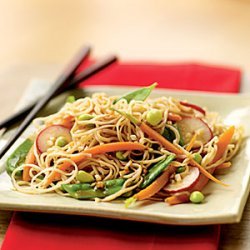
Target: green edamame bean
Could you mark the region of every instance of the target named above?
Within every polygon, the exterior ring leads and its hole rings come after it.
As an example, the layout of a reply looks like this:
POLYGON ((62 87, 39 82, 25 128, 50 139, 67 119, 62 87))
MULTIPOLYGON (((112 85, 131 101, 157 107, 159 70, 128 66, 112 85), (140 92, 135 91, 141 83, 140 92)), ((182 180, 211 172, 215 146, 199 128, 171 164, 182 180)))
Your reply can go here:
POLYGON ((67 103, 72 103, 76 101, 74 100, 76 100, 74 96, 68 96, 66 100, 67 103))
POLYGON ((195 191, 191 193, 190 198, 189 198, 191 202, 196 204, 201 203, 204 199, 204 195, 199 191, 195 191))
POLYGON ((62 136, 61 136, 57 138, 55 144, 55 145, 59 147, 63 147, 68 144, 68 141, 62 136))
POLYGON ((78 116, 78 119, 81 121, 89 120, 93 118, 95 116, 88 114, 82 114, 78 116))
POLYGON ((77 180, 82 183, 90 183, 94 181, 94 177, 90 174, 83 170, 81 170, 77 173, 76 178, 77 180))
POLYGON ((185 171, 186 169, 186 167, 185 166, 181 166, 176 169, 176 173, 181 173, 185 171))
POLYGON ((147 122, 153 126, 154 126, 160 123, 162 119, 162 111, 157 109, 151 109, 151 110, 147 112, 146 119, 147 122))
POLYGON ((126 158, 123 154, 123 152, 119 151, 117 151, 116 154, 116 158, 123 161, 127 159, 126 158))
POLYGON ((194 160, 199 164, 200 164, 202 160, 202 156, 198 153, 195 153, 193 157, 194 160))

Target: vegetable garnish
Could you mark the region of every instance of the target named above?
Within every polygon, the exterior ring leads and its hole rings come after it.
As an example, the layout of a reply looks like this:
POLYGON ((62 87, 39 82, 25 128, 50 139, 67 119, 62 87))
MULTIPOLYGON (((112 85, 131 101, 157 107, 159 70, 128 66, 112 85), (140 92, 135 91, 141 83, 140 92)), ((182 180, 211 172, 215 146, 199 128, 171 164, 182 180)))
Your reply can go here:
POLYGON ((202 108, 201 107, 194 104, 188 103, 189 102, 180 101, 180 104, 184 106, 189 107, 199 112, 205 116, 206 115, 206 111, 202 108))
POLYGON ((146 124, 143 122, 141 122, 140 126, 141 130, 145 133, 151 138, 159 142, 163 145, 164 148, 173 153, 177 155, 180 155, 184 153, 176 146, 167 140, 161 135, 146 124))
POLYGON ((198 180, 200 173, 200 172, 198 168, 189 166, 189 171, 188 175, 185 175, 180 182, 168 183, 163 189, 169 194, 174 194, 188 190, 191 187, 195 185, 195 184, 198 180))
MULTIPOLYGON (((143 132, 147 134, 150 138, 154 139, 159 142, 164 146, 164 148, 177 155, 186 154, 183 152, 173 144, 167 140, 161 135, 143 122, 139 122, 136 118, 132 117, 131 115, 124 112, 119 111, 115 110, 129 119, 138 126, 140 127, 143 132)), ((211 180, 212 180, 218 184, 225 186, 229 186, 217 179, 207 171, 199 164, 194 160, 195 159, 190 158, 190 163, 194 166, 198 168, 199 168, 200 172, 205 175, 205 176, 211 180)))
POLYGON ((177 155, 183 154, 183 152, 173 144, 166 139, 160 134, 146 124, 146 123, 138 121, 136 118, 129 114, 125 112, 117 110, 113 108, 112 109, 129 119, 131 122, 140 127, 140 129, 152 139, 153 139, 161 143, 164 147, 164 148, 173 153, 177 155))
POLYGON ((122 96, 114 101, 113 104, 115 104, 122 99, 125 99, 128 103, 132 100, 138 101, 142 101, 146 100, 146 98, 150 95, 152 91, 157 85, 157 83, 155 83, 147 87, 144 87, 129 93, 123 96, 122 96))
POLYGON ((219 160, 223 155, 225 152, 227 148, 227 147, 232 139, 233 136, 235 131, 235 127, 234 126, 230 126, 223 134, 221 134, 217 143, 217 151, 215 156, 213 160, 213 162, 215 162, 219 160))
MULTIPOLYGON (((11 154, 7 160, 6 165, 7 165, 6 170, 9 175, 11 175, 13 171, 24 163, 28 153, 33 145, 33 141, 30 139, 26 139, 23 143, 19 145, 15 151, 11 154)), ((21 176, 22 174, 23 173, 19 172, 18 175, 21 176)))
MULTIPOLYGON (((99 145, 85 150, 80 153, 72 155, 69 157, 73 162, 78 163, 90 157, 95 155, 108 153, 111 152, 121 151, 130 150, 130 151, 135 150, 144 150, 147 148, 143 145, 138 143, 130 142, 113 142, 115 143, 111 143, 99 145)), ((47 182, 43 185, 47 186, 51 184, 58 175, 59 173, 55 171, 50 174, 50 175, 47 180, 47 182)), ((65 171, 71 166, 70 162, 66 161, 65 162, 59 165, 58 168, 60 170, 65 171)))
MULTIPOLYGON (((36 163, 36 159, 34 153, 34 146, 33 144, 29 151, 27 155, 24 163, 27 164, 34 164, 36 163)), ((31 179, 29 175, 29 173, 30 167, 26 166, 24 166, 23 171, 23 180, 25 181, 29 181, 31 179)))
POLYGON ((149 110, 146 116, 146 120, 150 125, 155 126, 160 123, 163 117, 162 111, 157 109, 153 109, 149 110))
POLYGON ((216 171, 218 169, 226 169, 231 167, 232 163, 230 162, 225 162, 221 164, 216 167, 216 171))
POLYGON ((198 168, 202 174, 206 176, 209 179, 215 182, 216 183, 226 187, 230 185, 224 183, 216 178, 205 169, 192 158, 189 158, 191 165, 198 168))
POLYGON ((187 151, 190 151, 192 148, 197 138, 197 134, 195 133, 189 143, 187 147, 186 148, 187 151))
POLYGON ((159 162, 151 168, 149 170, 147 175, 145 176, 144 181, 140 186, 141 188, 145 188, 146 187, 154 181, 162 172, 166 170, 167 167, 171 167, 168 165, 174 160, 175 156, 176 155, 170 155, 163 160, 164 161, 159 162))
POLYGON ((161 200, 171 205, 187 202, 201 203, 203 199, 202 192, 206 184, 211 180, 219 184, 226 186, 223 182, 214 177, 214 171, 218 169, 229 168, 232 159, 239 148, 242 137, 242 129, 235 127, 226 127, 215 114, 204 110, 195 104, 185 103, 172 97, 161 97, 154 99, 149 99, 149 95, 157 84, 150 85, 119 97, 115 96, 110 97, 103 93, 95 93, 91 97, 81 98, 65 104, 58 112, 47 117, 37 118, 35 124, 38 130, 29 137, 34 138, 34 142, 28 139, 16 149, 7 161, 7 170, 10 175, 14 187, 17 191, 30 194, 54 193, 78 199, 87 199, 107 202, 119 199, 126 199, 125 206, 130 206, 134 202, 141 200, 150 199, 154 202, 161 200))
POLYGON ((169 112, 168 115, 168 120, 176 122, 177 121, 183 120, 181 119, 183 118, 179 115, 174 113, 169 112))
POLYGON ((193 191, 195 192, 192 192, 190 196, 190 200, 191 202, 196 204, 201 203, 204 199, 205 198, 202 192, 198 191, 193 191))
POLYGON ((125 181, 125 179, 114 179, 112 180, 108 180, 103 183, 103 187, 102 189, 98 189, 94 187, 87 183, 75 184, 66 184, 62 185, 62 188, 72 197, 78 199, 84 199, 103 198, 109 195, 111 195, 117 192, 122 189, 122 187, 125 181))
POLYGON ((35 143, 37 148, 40 153, 46 152, 51 146, 56 144, 56 140, 60 137, 62 138, 63 137, 65 141, 65 145, 71 141, 72 141, 70 131, 67 127, 60 125, 53 125, 49 126, 40 131, 40 132, 37 136, 35 143))
POLYGON ((165 202, 169 204, 170 205, 175 205, 183 203, 185 203, 189 202, 190 193, 188 192, 180 192, 180 193, 173 195, 165 199, 165 202))
POLYGON ((67 97, 66 102, 68 103, 72 103, 76 101, 76 100, 75 96, 70 95, 70 96, 67 97))
POLYGON ((197 137, 196 140, 200 141, 204 144, 205 144, 213 138, 213 135, 211 130, 207 123, 202 120, 202 119, 195 117, 186 117, 176 123, 178 128, 180 132, 180 135, 184 143, 184 144, 188 144, 194 135, 195 133, 197 137))
POLYGON ((129 200, 126 203, 125 201, 125 206, 127 207, 132 203, 138 200, 139 201, 147 199, 151 197, 162 189, 167 183, 169 179, 169 175, 174 171, 172 170, 174 169, 170 168, 169 169, 163 172, 160 177, 159 177, 151 184, 144 189, 137 193, 133 196, 133 199, 129 200))

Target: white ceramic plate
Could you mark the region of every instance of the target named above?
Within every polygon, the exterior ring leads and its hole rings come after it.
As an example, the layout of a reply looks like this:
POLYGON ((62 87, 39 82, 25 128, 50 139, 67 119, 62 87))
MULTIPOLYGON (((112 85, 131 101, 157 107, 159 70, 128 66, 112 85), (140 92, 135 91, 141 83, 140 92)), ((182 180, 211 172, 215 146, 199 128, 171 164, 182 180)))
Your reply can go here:
MULTIPOLYGON (((250 133, 250 96, 246 94, 237 95, 229 94, 215 94, 196 92, 189 92, 171 91, 163 89, 152 92, 152 97, 163 96, 173 96, 206 107, 210 110, 218 111, 228 124, 242 124, 245 128, 246 139, 244 141, 240 151, 233 161, 233 165, 229 173, 218 178, 231 186, 226 188, 211 182, 207 186, 204 191, 206 198, 204 203, 199 205, 191 204, 183 204, 175 206, 169 206, 163 202, 142 202, 131 208, 126 209, 121 201, 96 203, 92 201, 81 201, 66 197, 62 197, 56 194, 32 195, 23 194, 12 190, 12 185, 9 177, 4 170, 4 162, 8 156, 30 131, 30 127, 13 146, 0 163, 0 209, 11 210, 42 212, 87 215, 148 222, 179 225, 195 225, 225 223, 235 223, 240 221, 242 214, 249 192, 250 166, 250 141, 249 137, 250 133)), ((120 87, 97 86, 85 89, 90 94, 96 92, 105 92, 111 95, 119 95, 132 89, 120 87)), ((61 103, 60 97, 53 105, 48 108, 50 110, 61 103)))

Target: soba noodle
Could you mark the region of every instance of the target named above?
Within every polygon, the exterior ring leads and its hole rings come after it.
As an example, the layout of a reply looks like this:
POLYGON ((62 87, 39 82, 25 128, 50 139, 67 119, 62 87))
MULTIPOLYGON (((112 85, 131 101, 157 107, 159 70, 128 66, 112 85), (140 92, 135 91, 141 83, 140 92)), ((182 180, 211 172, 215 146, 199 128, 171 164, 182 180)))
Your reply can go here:
POLYGON ((72 139, 69 143, 62 147, 55 145, 55 138, 51 137, 49 142, 51 146, 44 152, 40 152, 35 142, 33 147, 35 158, 35 164, 30 164, 24 163, 13 171, 11 178, 15 189, 20 192, 31 194, 39 194, 55 192, 61 195, 69 195, 60 188, 64 184, 72 184, 79 183, 76 177, 79 171, 83 170, 92 175, 93 179, 91 186, 97 189, 103 187, 105 181, 120 178, 125 180, 120 190, 101 199, 104 201, 110 201, 127 194, 137 192, 146 175, 151 167, 173 153, 165 148, 157 140, 153 139, 143 132, 139 127, 124 116, 114 110, 119 110, 130 114, 139 121, 147 122, 147 114, 151 109, 156 109, 162 111, 162 120, 156 125, 150 127, 162 135, 165 129, 171 130, 175 138, 172 143, 184 153, 170 163, 176 168, 181 167, 185 167, 185 171, 181 173, 171 173, 170 182, 173 183, 177 181, 181 182, 183 178, 189 174, 190 164, 188 157, 198 153, 202 156, 201 166, 206 169, 214 168, 225 162, 229 162, 238 150, 242 137, 242 129, 236 129, 231 141, 222 157, 218 161, 212 162, 218 149, 217 144, 219 136, 228 128, 219 120, 217 114, 206 112, 205 116, 193 108, 181 104, 179 100, 171 97, 163 97, 141 101, 132 100, 128 103, 125 99, 122 99, 115 104, 112 103, 117 97, 110 97, 103 93, 96 93, 91 97, 87 97, 79 99, 72 103, 67 103, 62 107, 60 111, 52 115, 34 120, 34 124, 37 129, 37 133, 32 138, 36 138, 40 131, 49 126, 56 124, 64 124, 66 120, 71 119, 71 125, 70 132, 72 139), (177 126, 175 126, 175 122, 169 119, 170 114, 175 114, 181 117, 193 117, 201 119, 207 124, 210 129, 213 136, 208 142, 204 144, 200 141, 195 141, 195 146, 190 152, 186 150, 187 145, 181 145, 181 136, 177 126), (133 142, 141 144, 145 146, 145 150, 141 151, 123 151, 124 160, 117 158, 115 153, 107 153, 96 155, 86 154, 85 160, 79 163, 74 162, 70 157, 75 154, 83 152, 87 149, 100 145, 115 142, 133 142), (25 167, 29 167, 29 171, 30 181, 25 181, 16 174, 25 167), (60 178, 46 186, 49 177, 52 172, 59 173, 60 178), (63 162, 69 162, 70 168, 65 171, 57 167, 63 162), (92 119, 84 120, 78 118, 83 114, 89 114, 92 119))

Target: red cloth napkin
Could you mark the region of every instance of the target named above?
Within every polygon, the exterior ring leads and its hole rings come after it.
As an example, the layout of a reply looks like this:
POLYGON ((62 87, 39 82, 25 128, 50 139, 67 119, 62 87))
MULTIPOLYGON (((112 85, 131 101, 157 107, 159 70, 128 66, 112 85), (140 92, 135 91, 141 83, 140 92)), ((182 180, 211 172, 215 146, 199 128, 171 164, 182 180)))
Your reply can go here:
MULTIPOLYGON (((14 214, 8 229, 1 250, 14 250, 18 249, 33 250, 64 250, 72 249, 76 250, 81 249, 95 250, 99 249, 120 250, 160 250, 164 249, 179 250, 194 250, 198 249, 209 250, 214 250, 218 248, 220 226, 216 225, 212 226, 175 226, 157 225, 144 223, 97 218, 82 216, 59 215, 24 213, 19 212, 14 214)), ((83 83, 79 86, 102 84, 109 85, 134 85, 138 86, 151 84, 153 82, 158 82, 159 86, 168 88, 222 92, 238 92, 240 88, 240 77, 241 75, 239 70, 212 66, 193 64, 172 65, 160 64, 126 64, 118 62, 112 65, 83 83)), ((82 66, 78 71, 82 70, 84 66, 82 66)))
MULTIPOLYGON (((83 87, 87 85, 122 85, 143 86, 151 84, 154 82, 158 82, 158 87, 173 89, 196 90, 202 91, 221 92, 239 92, 240 88, 241 72, 237 69, 191 63, 181 64, 140 64, 116 62, 107 68, 92 77, 80 85, 83 87)), ((82 71, 86 64, 85 64, 77 70, 82 71)))

